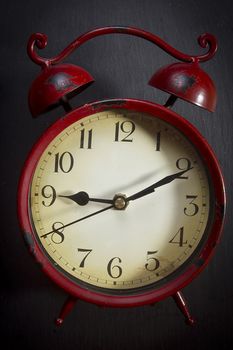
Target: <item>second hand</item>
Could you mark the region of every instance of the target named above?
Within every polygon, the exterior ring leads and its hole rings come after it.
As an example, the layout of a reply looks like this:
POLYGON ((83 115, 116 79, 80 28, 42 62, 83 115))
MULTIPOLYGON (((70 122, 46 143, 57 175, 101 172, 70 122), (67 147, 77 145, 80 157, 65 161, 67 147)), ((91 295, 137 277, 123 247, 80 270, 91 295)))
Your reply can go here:
MULTIPOLYGON (((114 205, 110 205, 112 206, 109 206, 100 210, 90 214, 81 218, 64 225, 60 227, 59 228, 59 229, 63 229, 76 223, 91 217, 96 215, 100 213, 110 209, 114 207, 114 205)), ((51 231, 46 233, 40 236, 42 238, 44 238, 51 234, 55 232, 55 230, 53 230, 51 231)))

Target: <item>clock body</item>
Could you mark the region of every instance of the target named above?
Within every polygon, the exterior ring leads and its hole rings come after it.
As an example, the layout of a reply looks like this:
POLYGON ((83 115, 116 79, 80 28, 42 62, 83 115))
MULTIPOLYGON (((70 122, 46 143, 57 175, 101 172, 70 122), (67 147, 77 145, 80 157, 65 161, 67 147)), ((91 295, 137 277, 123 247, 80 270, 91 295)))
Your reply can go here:
POLYGON ((132 306, 153 303, 173 294, 189 283, 200 273, 211 257, 220 238, 224 217, 225 192, 221 171, 212 150, 196 128, 180 116, 165 107, 150 102, 130 99, 109 100, 87 104, 71 112, 53 124, 42 136, 34 146, 26 161, 20 180, 18 195, 18 212, 22 232, 31 252, 51 279, 73 296, 102 305, 117 306, 132 306))

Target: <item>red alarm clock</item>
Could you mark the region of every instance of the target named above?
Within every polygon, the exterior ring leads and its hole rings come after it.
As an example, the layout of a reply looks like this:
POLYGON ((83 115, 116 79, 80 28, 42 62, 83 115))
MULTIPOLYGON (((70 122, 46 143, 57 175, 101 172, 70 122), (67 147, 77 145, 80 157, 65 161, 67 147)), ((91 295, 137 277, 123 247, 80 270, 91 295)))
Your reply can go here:
POLYGON ((48 128, 33 147, 25 163, 20 181, 18 195, 18 211, 21 229, 31 252, 49 277, 70 295, 56 323, 61 323, 78 298, 100 305, 115 307, 127 307, 154 303, 172 295, 185 316, 188 323, 192 324, 193 320, 180 290, 192 281, 208 263, 220 238, 224 219, 225 195, 223 178, 217 159, 207 142, 194 126, 170 109, 177 98, 181 98, 211 111, 215 110, 216 98, 215 87, 211 79, 199 66, 199 62, 206 61, 213 56, 217 48, 216 40, 211 34, 204 34, 199 39, 200 46, 209 48, 209 52, 199 56, 188 56, 176 50, 154 35, 137 28, 123 27, 107 27, 93 30, 81 36, 72 43, 58 56, 50 59, 41 58, 35 51, 35 46, 41 49, 47 45, 46 36, 38 33, 31 36, 28 46, 28 52, 33 61, 42 66, 42 72, 33 83, 29 93, 29 104, 32 115, 36 117, 62 103, 67 113, 48 128), (164 106, 152 102, 127 98, 106 100, 90 103, 73 110, 68 100, 95 81, 83 68, 73 65, 59 63, 72 51, 88 40, 97 36, 112 33, 136 35, 152 42, 182 62, 163 67, 149 80, 151 85, 169 93, 170 97, 164 106))

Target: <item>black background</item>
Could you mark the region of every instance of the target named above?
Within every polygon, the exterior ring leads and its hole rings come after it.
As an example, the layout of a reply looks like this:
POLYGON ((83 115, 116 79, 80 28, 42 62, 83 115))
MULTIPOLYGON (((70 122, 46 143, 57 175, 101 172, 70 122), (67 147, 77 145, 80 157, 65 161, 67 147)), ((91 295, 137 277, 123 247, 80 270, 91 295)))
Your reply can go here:
MULTIPOLYGON (((1 243, 1 341, 6 340, 6 348, 12 348, 13 343, 28 349, 143 349, 203 349, 212 347, 228 349, 233 345, 233 291, 232 270, 233 266, 232 209, 232 146, 233 114, 232 98, 233 86, 232 80, 233 26, 232 21, 233 7, 231 1, 195 0, 188 1, 138 0, 96 1, 92 0, 74 1, 24 1, 1 1, 1 63, 0 67, 1 115, 1 243), (179 50, 189 54, 203 53, 196 40, 202 32, 210 32, 218 38, 219 49, 214 59, 201 65, 216 82, 218 94, 217 110, 213 114, 180 100, 176 104, 173 110, 184 116, 196 126, 206 138, 218 157, 225 179, 228 202, 225 227, 221 243, 209 265, 200 276, 183 290, 198 324, 192 328, 186 326, 180 313, 171 298, 163 301, 152 307, 148 306, 128 309, 118 309, 102 308, 80 301, 66 320, 62 328, 57 329, 53 322, 67 295, 48 279, 30 256, 19 231, 16 210, 17 184, 24 161, 32 145, 47 127, 64 113, 61 107, 35 120, 31 118, 27 103, 27 95, 30 84, 39 72, 39 68, 29 60, 26 54, 26 46, 29 35, 34 32, 45 32, 50 40, 42 55, 49 57, 56 55, 69 43, 81 34, 96 27, 107 25, 127 25, 139 27, 158 35, 179 50)), ((96 83, 72 101, 73 107, 89 101, 113 97, 130 97, 150 100, 163 104, 167 98, 166 94, 147 85, 147 81, 160 66, 175 61, 158 48, 141 39, 129 36, 112 35, 95 39, 84 45, 69 58, 69 62, 78 64, 86 69, 94 76, 96 83)))

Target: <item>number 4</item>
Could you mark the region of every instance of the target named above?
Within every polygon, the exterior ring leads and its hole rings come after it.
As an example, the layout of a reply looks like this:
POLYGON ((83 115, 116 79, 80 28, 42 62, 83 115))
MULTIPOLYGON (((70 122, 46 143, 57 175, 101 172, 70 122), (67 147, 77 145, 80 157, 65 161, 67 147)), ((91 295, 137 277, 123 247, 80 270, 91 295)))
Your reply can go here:
POLYGON ((187 239, 185 242, 184 239, 184 227, 181 227, 174 236, 169 242, 170 243, 177 244, 181 247, 186 244, 187 244, 187 239))

